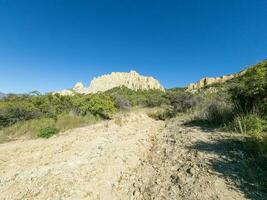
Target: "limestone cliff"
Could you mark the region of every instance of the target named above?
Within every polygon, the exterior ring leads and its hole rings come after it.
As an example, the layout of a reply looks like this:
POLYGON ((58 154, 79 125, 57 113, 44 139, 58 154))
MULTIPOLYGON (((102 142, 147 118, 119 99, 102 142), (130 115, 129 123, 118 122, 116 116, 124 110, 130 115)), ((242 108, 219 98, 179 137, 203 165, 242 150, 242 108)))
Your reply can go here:
POLYGON ((187 90, 187 91, 191 91, 200 89, 206 86, 216 83, 222 83, 234 78, 238 77, 242 75, 247 71, 245 70, 238 73, 229 75, 218 77, 206 77, 195 83, 192 83, 188 85, 187 90))
POLYGON ((153 77, 149 77, 143 76, 132 70, 133 71, 127 72, 113 72, 110 74, 104 75, 97 78, 94 78, 91 82, 89 87, 84 87, 84 85, 83 84, 79 82, 75 85, 73 89, 69 90, 63 90, 59 92, 55 92, 63 95, 74 95, 75 93, 84 94, 103 92, 113 88, 118 87, 124 86, 130 89, 135 90, 143 90, 156 89, 164 91, 164 89, 161 85, 158 80, 154 79, 153 77))
POLYGON ((142 90, 155 89, 164 90, 164 89, 157 80, 152 77, 147 77, 139 75, 136 71, 130 71, 129 73, 117 72, 112 72, 111 74, 105 75, 102 76, 98 78, 94 78, 91 82, 88 92, 91 93, 95 93, 99 91, 105 91, 111 89, 115 87, 125 86, 130 89, 135 90, 141 89, 142 90))

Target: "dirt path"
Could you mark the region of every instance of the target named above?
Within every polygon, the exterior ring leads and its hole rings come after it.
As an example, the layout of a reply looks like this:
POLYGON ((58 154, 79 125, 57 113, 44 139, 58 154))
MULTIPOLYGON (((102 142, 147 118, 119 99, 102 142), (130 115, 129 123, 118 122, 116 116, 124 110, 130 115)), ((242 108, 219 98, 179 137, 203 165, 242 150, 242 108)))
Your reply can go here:
POLYGON ((68 199, 97 199, 106 200, 119 199, 123 200, 132 199, 142 200, 157 199, 161 200, 166 199, 245 199, 244 195, 226 178, 212 168, 211 162, 222 158, 212 151, 206 152, 200 150, 201 144, 212 144, 216 137, 221 137, 221 133, 206 132, 196 128, 183 127, 180 120, 172 120, 166 124, 161 121, 155 121, 142 112, 133 112, 108 122, 104 122, 91 126, 75 129, 54 138, 12 142, 0 145, 0 199, 43 199, 63 200, 68 199))
MULTIPOLYGON (((181 119, 173 119, 166 124, 164 130, 151 138, 152 146, 143 164, 136 172, 136 176, 131 189, 136 199, 171 200, 183 199, 190 200, 213 200, 217 199, 224 200, 242 200, 247 198, 243 192, 235 185, 233 181, 223 174, 231 167, 224 161, 227 159, 223 151, 228 148, 225 144, 217 145, 217 141, 223 140, 229 136, 229 134, 202 130, 197 127, 187 127, 183 125, 185 121, 181 119), (224 168, 219 170, 214 166, 224 168), (222 152, 222 155, 217 151, 222 152)), ((126 178, 125 183, 128 182, 126 178)), ((262 197, 258 199, 264 199, 262 197)))
POLYGON ((131 169, 135 168, 140 165, 140 161, 143 155, 150 147, 150 136, 157 133, 164 124, 161 122, 156 122, 143 113, 131 113, 130 115, 111 121, 73 130, 63 135, 54 137, 47 140, 41 139, 36 140, 12 142, 0 145, 0 200, 8 199, 12 200, 21 199, 71 199, 75 200, 82 199, 128 199, 128 188, 117 188, 122 174, 130 173, 131 169))

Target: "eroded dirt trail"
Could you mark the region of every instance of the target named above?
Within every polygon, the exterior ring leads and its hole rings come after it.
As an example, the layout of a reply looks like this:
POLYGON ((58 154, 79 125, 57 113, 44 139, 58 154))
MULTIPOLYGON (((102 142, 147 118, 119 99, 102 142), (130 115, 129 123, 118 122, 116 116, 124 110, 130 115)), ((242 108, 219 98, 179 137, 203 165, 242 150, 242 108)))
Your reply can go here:
POLYGON ((152 137, 151 141, 153 145, 143 165, 136 172, 137 176, 133 184, 132 190, 135 195, 136 199, 171 200, 183 199, 190 200, 213 200, 217 199, 224 200, 240 200, 247 199, 244 193, 229 179, 223 173, 219 173, 214 167, 216 162, 216 166, 227 168, 220 171, 224 172, 227 171, 228 165, 223 166, 225 159, 223 151, 228 147, 224 145, 219 146, 214 144, 219 140, 224 140, 228 134, 218 132, 204 131, 197 127, 188 127, 184 125, 184 119, 174 119, 166 123, 164 130, 159 134, 152 137), (222 154, 218 154, 218 151, 222 151, 222 154))
POLYGON ((158 132, 163 125, 163 122, 156 122, 143 113, 132 113, 127 116, 114 120, 86 127, 75 129, 65 134, 46 140, 40 139, 36 140, 12 142, 0 145, 0 199, 60 199, 128 199, 131 195, 126 187, 118 188, 120 179, 123 174, 128 174, 133 169, 140 165, 143 155, 150 147, 150 137, 158 132))
POLYGON ((182 120, 175 119, 168 122, 156 121, 150 118, 143 112, 132 112, 114 120, 72 130, 54 138, 12 142, 0 145, 0 199, 51 199, 55 200, 78 199, 125 200, 129 199, 146 200, 154 199, 158 200, 185 199, 199 200, 220 199, 245 199, 245 195, 221 174, 212 168, 212 162, 219 161, 224 158, 215 152, 212 145, 216 139, 223 137, 222 133, 215 133, 201 130, 197 128, 185 127, 182 120), (210 148, 210 151, 202 151, 206 148, 210 148))

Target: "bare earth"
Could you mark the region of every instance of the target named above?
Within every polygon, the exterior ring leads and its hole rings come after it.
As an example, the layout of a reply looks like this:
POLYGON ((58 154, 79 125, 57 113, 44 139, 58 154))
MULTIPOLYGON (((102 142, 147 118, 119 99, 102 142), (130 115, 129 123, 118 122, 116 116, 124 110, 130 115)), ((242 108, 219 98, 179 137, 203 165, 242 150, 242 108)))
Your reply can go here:
POLYGON ((119 199, 123 200, 132 199, 232 199, 246 199, 243 193, 222 175, 212 169, 210 162, 217 159, 222 159, 212 152, 199 151, 196 147, 202 143, 212 143, 215 137, 221 137, 221 133, 211 133, 195 128, 183 127, 180 120, 167 122, 156 121, 148 117, 144 112, 138 111, 122 115, 114 120, 102 122, 98 124, 72 130, 46 140, 45 139, 18 141, 0 144, 0 199, 6 200, 29 199, 47 199, 60 200, 71 199, 75 200, 82 199, 95 199, 108 200, 119 199))

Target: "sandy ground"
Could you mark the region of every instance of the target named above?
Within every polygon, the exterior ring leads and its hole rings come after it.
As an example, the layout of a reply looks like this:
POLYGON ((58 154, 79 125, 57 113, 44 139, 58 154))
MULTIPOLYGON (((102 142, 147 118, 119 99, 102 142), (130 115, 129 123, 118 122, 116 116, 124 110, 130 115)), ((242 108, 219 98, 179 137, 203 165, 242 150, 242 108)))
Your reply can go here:
POLYGON ((157 132, 162 125, 162 122, 156 122, 145 115, 141 113, 132 113, 115 120, 72 130, 64 134, 47 140, 43 139, 5 143, 0 145, 0 199, 59 199, 124 199, 128 196, 126 187, 118 191, 116 188, 123 173, 130 173, 131 169, 135 168, 140 165, 140 161, 145 151, 150 147, 149 137, 157 132))
POLYGON ((167 123, 151 119, 143 112, 132 112, 119 116, 114 120, 102 122, 98 124, 72 130, 51 138, 47 140, 43 139, 18 141, 0 144, 0 199, 6 200, 29 199, 47 199, 60 200, 71 199, 75 200, 82 199, 120 200, 135 199, 217 199, 245 199, 244 194, 231 184, 227 179, 216 172, 211 168, 210 161, 218 158, 217 154, 204 152, 194 148, 199 142, 212 143, 215 134, 195 128, 181 127, 181 121, 171 121, 167 123))

